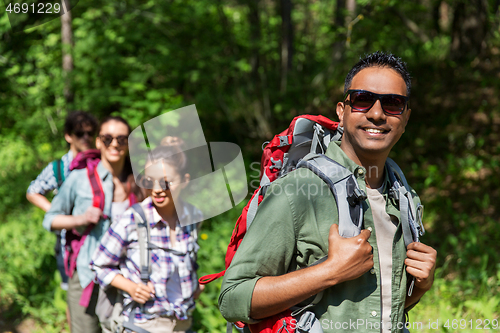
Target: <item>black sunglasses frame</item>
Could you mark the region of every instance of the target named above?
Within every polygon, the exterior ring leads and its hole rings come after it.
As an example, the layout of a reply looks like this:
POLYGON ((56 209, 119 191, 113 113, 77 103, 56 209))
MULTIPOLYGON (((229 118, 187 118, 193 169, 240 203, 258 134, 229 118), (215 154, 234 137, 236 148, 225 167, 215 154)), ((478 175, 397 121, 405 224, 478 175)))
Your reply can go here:
POLYGON ((103 143, 106 147, 109 147, 114 140, 116 139, 119 146, 124 146, 128 144, 128 136, 124 135, 119 135, 121 136, 114 137, 109 134, 105 134, 103 135, 99 135, 99 138, 103 143), (111 141, 108 140, 111 138, 111 141))
POLYGON ((406 110, 409 103, 409 97, 407 96, 396 94, 378 94, 370 91, 358 89, 351 89, 346 92, 344 99, 344 103, 346 104, 347 97, 349 96, 349 105, 354 110, 360 112, 368 112, 373 106, 378 99, 380 101, 382 109, 386 115, 392 115, 390 116, 400 115, 406 110), (362 109, 356 108, 352 105, 351 98, 351 94, 355 92, 361 92, 368 93, 374 96, 373 102, 370 107, 366 109, 362 109), (392 111, 388 111, 384 106, 383 99, 385 97, 396 97, 404 99, 404 104, 401 111, 396 112, 392 111))

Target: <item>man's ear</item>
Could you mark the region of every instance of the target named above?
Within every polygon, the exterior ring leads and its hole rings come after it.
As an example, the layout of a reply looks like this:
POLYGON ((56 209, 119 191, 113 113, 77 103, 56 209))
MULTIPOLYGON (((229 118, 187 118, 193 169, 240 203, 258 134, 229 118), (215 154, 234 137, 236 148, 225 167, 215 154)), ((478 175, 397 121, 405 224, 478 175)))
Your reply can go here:
POLYGON ((70 134, 65 133, 64 136, 65 139, 67 143, 71 145, 73 143, 73 139, 70 134))
POLYGON ((407 112, 406 121, 405 126, 406 126, 410 118, 411 113, 411 109, 408 109, 407 112))
POLYGON ((404 122, 403 134, 405 132, 406 126, 408 123, 411 113, 411 109, 407 109, 406 113, 404 115, 405 119, 404 120, 405 124, 404 122))
POLYGON ((336 108, 336 112, 339 119, 339 126, 344 127, 343 122, 344 113, 345 109, 345 104, 342 102, 338 102, 336 108))

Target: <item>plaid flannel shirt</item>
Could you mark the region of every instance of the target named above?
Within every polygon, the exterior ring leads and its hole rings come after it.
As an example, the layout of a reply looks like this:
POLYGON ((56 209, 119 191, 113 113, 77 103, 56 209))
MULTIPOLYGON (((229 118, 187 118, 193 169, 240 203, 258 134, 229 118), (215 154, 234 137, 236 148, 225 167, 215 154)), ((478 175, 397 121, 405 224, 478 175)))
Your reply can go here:
MULTIPOLYGON (((186 320, 193 310, 195 305, 193 295, 198 286, 196 271, 196 253, 198 249, 197 238, 199 224, 194 224, 182 227, 178 223, 176 228, 177 250, 188 254, 184 257, 180 257, 178 269, 183 300, 173 303, 169 302, 166 290, 166 286, 175 270, 172 253, 158 249, 151 250, 150 280, 153 284, 155 289, 155 296, 142 306, 136 306, 135 322, 144 322, 159 316, 175 316, 181 320, 186 320)), ((113 223, 104 236, 98 248, 94 254, 90 267, 95 271, 98 283, 104 290, 108 287, 116 275, 121 274, 126 278, 136 283, 141 283, 140 274, 140 253, 136 226, 131 209, 128 209, 119 221, 113 223)), ((172 248, 169 224, 162 220, 149 197, 140 203, 150 224, 150 242, 159 247, 172 248)), ((186 214, 190 214, 198 221, 202 220, 200 211, 191 205, 183 204, 177 211, 180 217, 186 214)), ((133 301, 129 293, 123 292, 125 310, 123 314, 128 318, 131 309, 126 306, 133 301)))

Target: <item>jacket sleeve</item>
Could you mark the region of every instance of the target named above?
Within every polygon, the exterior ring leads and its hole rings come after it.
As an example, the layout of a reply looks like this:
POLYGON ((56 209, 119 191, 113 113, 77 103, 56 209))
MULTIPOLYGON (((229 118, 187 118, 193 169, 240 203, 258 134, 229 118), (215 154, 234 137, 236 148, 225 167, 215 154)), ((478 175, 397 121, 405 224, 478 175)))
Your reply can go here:
POLYGON ((27 190, 27 194, 39 194, 44 195, 49 192, 57 188, 57 181, 54 175, 53 166, 52 162, 47 165, 37 177, 36 179, 31 182, 27 190))
POLYGON ((219 296, 219 308, 223 316, 230 322, 241 321, 249 323, 255 322, 250 316, 250 309, 253 291, 256 283, 262 276, 274 276, 281 275, 287 272, 295 252, 296 237, 294 228, 294 208, 289 201, 289 197, 283 192, 283 182, 273 184, 268 190, 264 199, 260 205, 254 220, 247 232, 236 253, 230 266, 226 271, 219 296))
POLYGON ((98 247, 94 253, 90 265, 90 269, 95 272, 98 282, 103 289, 107 289, 117 274, 121 274, 119 265, 123 257, 126 253, 126 248, 129 243, 129 227, 133 221, 133 215, 129 209, 122 215, 121 219, 113 223, 104 235, 98 247))
POLYGON ((68 177, 63 184, 59 190, 58 194, 53 199, 51 204, 51 208, 47 212, 44 217, 43 226, 46 230, 51 231, 52 222, 55 217, 59 215, 71 215, 73 210, 76 197, 76 188, 74 187, 78 185, 79 170, 74 170, 68 177))

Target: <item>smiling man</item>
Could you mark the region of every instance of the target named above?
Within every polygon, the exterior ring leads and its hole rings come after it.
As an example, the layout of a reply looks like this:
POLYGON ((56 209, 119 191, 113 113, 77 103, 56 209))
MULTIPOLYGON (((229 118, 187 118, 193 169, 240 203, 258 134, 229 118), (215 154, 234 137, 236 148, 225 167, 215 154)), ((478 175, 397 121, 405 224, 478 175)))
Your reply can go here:
MULTIPOLYGON (((324 332, 402 332, 405 324, 405 313, 431 288, 434 278, 436 250, 417 241, 405 246, 399 207, 388 192, 392 185, 385 166, 388 155, 403 133, 410 117, 409 100, 411 81, 405 63, 391 54, 376 52, 360 60, 347 75, 345 82, 345 99, 337 104, 336 111, 344 131, 342 142, 330 142, 325 155, 352 171, 361 189, 369 195, 363 203, 363 229, 357 237, 342 238, 338 231, 338 213, 336 204, 326 184, 311 172, 293 172, 273 182, 259 208, 254 220, 225 275, 219 299, 220 310, 227 320, 251 323, 284 311, 300 303, 304 305, 311 302, 312 296, 322 292, 321 300, 311 308, 324 332), (304 188, 316 188, 315 193, 305 193, 299 189, 304 188), (310 265, 326 255, 328 259, 318 264, 310 265), (287 191, 274 190, 278 186, 287 191)), ((421 203, 417 195, 413 190, 411 194, 416 207, 421 203)))

